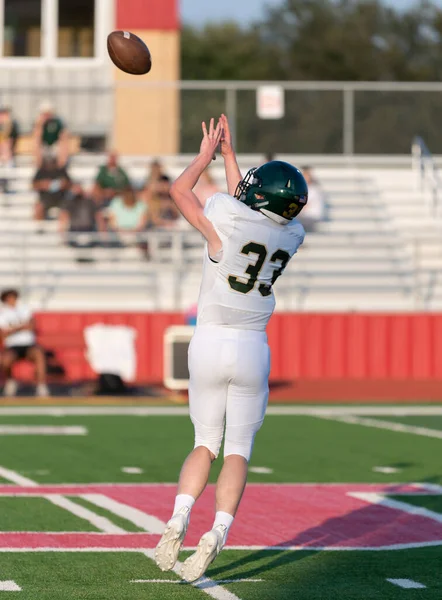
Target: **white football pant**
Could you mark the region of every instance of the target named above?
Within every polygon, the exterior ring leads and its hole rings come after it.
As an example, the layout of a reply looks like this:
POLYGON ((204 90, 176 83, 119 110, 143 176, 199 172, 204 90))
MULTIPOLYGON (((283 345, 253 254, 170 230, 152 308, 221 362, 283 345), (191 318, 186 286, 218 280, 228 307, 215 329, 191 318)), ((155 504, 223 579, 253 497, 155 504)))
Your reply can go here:
POLYGON ((189 392, 190 415, 195 429, 195 447, 204 446, 218 457, 225 429, 224 456, 241 455, 249 462, 251 456, 255 435, 262 425, 268 400, 268 380, 270 368, 270 352, 265 332, 227 328, 215 326, 198 326, 189 347, 189 369, 190 373, 189 392))

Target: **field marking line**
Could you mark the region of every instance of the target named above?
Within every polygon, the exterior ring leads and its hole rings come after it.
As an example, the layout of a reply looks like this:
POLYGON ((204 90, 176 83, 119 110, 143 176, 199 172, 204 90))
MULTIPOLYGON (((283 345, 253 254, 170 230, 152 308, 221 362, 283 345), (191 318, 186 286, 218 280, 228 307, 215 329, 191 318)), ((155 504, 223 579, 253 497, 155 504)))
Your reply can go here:
POLYGON ((6 468, 0 465, 0 475, 2 478, 22 487, 39 487, 39 484, 33 480, 23 476, 16 472, 12 470, 6 468))
MULTIPOLYGON (((232 592, 221 587, 218 582, 206 577, 204 577, 190 584, 194 587, 202 591, 216 600, 240 600, 240 598, 232 592)), ((179 576, 183 563, 177 561, 172 570, 179 576)), ((155 553, 155 549, 149 549, 151 550, 144 551, 143 554, 154 561, 155 553)))
POLYGON ((412 485, 414 486, 423 491, 420 493, 431 492, 434 494, 438 495, 442 495, 442 485, 431 483, 419 482, 412 485))
POLYGON ((385 421, 355 416, 327 416, 321 415, 321 419, 355 425, 359 425, 372 428, 383 429, 396 432, 407 433, 427 437, 442 439, 442 430, 436 430, 422 427, 407 425, 390 421, 385 421))
POLYGON ((392 509, 407 513, 412 515, 424 517, 442 524, 442 514, 425 508, 389 498, 381 494, 376 493, 356 492, 350 492, 346 495, 364 501, 370 504, 380 505, 392 509))
POLYGON ((83 436, 88 435, 88 429, 82 426, 38 426, 16 425, 0 425, 0 436, 83 436))
MULTIPOLYGON (((143 584, 148 583, 161 583, 168 584, 189 585, 188 582, 181 580, 182 581, 177 580, 157 579, 152 579, 148 580, 133 580, 129 583, 139 583, 143 584)), ((261 583, 265 580, 261 579, 248 579, 242 578, 244 579, 234 579, 216 580, 212 580, 216 583, 220 585, 224 584, 241 583, 261 583)))
POLYGON ((15 581, 11 580, 7 580, 3 581, 0 581, 0 591, 11 592, 15 592, 22 591, 22 588, 15 583, 15 581))
MULTIPOLYGON (((127 533, 122 529, 114 524, 108 519, 99 515, 59 494, 41 494, 39 495, 53 504, 62 508, 74 515, 87 521, 98 529, 104 533, 112 533, 116 534, 127 533)), ((22 487, 40 487, 38 483, 10 469, 0 466, 0 476, 22 487)))
MULTIPOLYGON (((146 406, 85 406, 31 407, 10 407, 0 406, 0 416, 50 416, 54 417, 75 416, 144 416, 148 417, 163 416, 189 416, 189 410, 187 406, 150 407, 146 406)), ((363 406, 343 405, 331 406, 298 405, 276 406, 270 405, 267 410, 266 415, 287 416, 345 416, 349 415, 370 416, 442 416, 442 406, 438 405, 382 406, 377 405, 363 406)))
MULTIPOLYGON (((360 551, 377 552, 416 549, 435 547, 442 547, 442 539, 429 542, 420 542, 379 546, 356 547, 338 546, 260 546, 226 546, 225 550, 240 551, 268 551, 272 552, 276 551, 281 552, 293 551, 302 552, 318 552, 322 551, 333 552, 362 552, 360 551)), ((47 547, 0 547, 0 553, 34 553, 32 552, 78 553, 146 553, 146 547, 131 548, 125 547, 78 547, 66 548, 49 546, 47 547)), ((196 547, 188 547, 181 549, 185 552, 195 551, 196 547)), ((105 535, 97 532, 95 535, 105 535)))
POLYGON ((146 513, 138 509, 117 501, 102 494, 82 494, 80 497, 97 506, 107 510, 118 516, 127 520, 149 533, 154 534, 162 535, 165 527, 165 523, 156 517, 146 513))
POLYGON ((271 468, 265 467, 255 467, 251 466, 253 467, 249 467, 249 472, 257 474, 271 474, 275 471, 271 468))
POLYGON ((61 495, 57 494, 48 494, 42 496, 54 505, 55 505, 66 510, 72 514, 88 522, 103 533, 114 534, 124 534, 127 532, 115 524, 105 517, 99 515, 85 507, 76 503, 61 495))
POLYGON ((389 578, 385 580, 392 584, 402 588, 405 589, 426 589, 427 586, 424 585, 418 582, 408 579, 389 579, 389 578))

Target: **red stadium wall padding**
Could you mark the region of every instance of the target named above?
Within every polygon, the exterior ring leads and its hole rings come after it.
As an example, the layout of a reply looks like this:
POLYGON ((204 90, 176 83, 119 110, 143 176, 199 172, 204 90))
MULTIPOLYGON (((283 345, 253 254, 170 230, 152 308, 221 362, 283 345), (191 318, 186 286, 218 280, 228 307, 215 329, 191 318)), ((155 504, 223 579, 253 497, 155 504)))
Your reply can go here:
POLYGON ((176 31, 180 28, 178 0, 117 0, 117 8, 116 23, 117 29, 130 30, 171 30, 176 31))
MULTIPOLYGON (((278 313, 273 316, 268 329, 269 342, 272 349, 271 381, 289 382, 308 381, 316 382, 373 381, 442 381, 442 314, 284 314, 278 313)), ((70 381, 90 378, 94 376, 86 360, 83 333, 85 327, 97 323, 125 325, 135 328, 137 332, 136 346, 138 359, 137 380, 144 383, 158 383, 162 381, 163 369, 163 336, 168 326, 184 324, 184 316, 179 313, 40 313, 36 315, 40 343, 46 348, 54 350, 70 381)), ((18 374, 27 378, 31 373, 29 365, 19 365, 18 374)))

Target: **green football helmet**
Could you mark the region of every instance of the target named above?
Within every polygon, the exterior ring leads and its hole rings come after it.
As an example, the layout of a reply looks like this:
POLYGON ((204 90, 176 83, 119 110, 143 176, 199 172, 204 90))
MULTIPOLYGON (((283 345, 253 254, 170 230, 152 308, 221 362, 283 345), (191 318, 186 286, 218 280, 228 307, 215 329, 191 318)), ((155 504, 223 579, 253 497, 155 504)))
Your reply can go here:
POLYGON ((272 161, 258 168, 251 169, 239 184, 235 193, 236 198, 253 209, 261 212, 268 217, 281 224, 286 224, 296 217, 306 205, 308 200, 308 186, 300 170, 286 162, 278 161, 272 161))

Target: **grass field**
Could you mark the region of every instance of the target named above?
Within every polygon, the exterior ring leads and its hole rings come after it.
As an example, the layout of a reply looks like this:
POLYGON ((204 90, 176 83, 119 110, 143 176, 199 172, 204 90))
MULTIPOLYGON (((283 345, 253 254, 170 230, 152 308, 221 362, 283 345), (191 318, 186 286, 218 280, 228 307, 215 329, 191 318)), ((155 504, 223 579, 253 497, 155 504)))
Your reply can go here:
MULTIPOLYGON (((0 595, 14 593, 25 600, 180 599, 212 597, 220 600, 415 599, 441 600, 442 588, 442 407, 348 407, 342 408, 272 407, 256 442, 248 488, 228 541, 228 546, 207 572, 207 578, 193 585, 181 584, 177 573, 160 573, 152 560, 153 550, 172 508, 177 476, 183 459, 192 446, 192 429, 184 407, 80 407, 0 407, 0 595)), ((213 517, 214 488, 210 486, 193 511, 192 520, 180 561, 184 560, 203 532, 210 528, 213 517)), ((220 467, 216 463, 212 474, 214 481, 220 467)))

